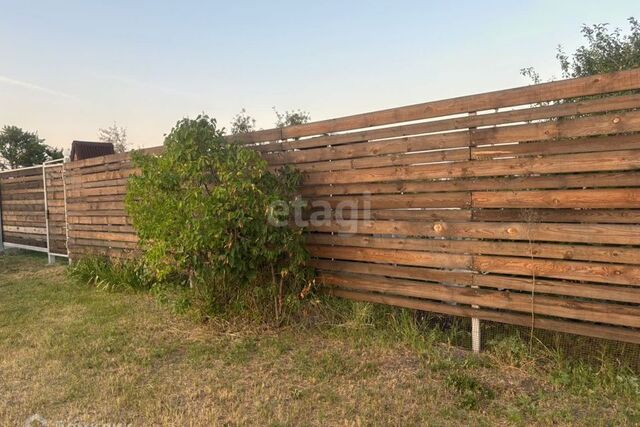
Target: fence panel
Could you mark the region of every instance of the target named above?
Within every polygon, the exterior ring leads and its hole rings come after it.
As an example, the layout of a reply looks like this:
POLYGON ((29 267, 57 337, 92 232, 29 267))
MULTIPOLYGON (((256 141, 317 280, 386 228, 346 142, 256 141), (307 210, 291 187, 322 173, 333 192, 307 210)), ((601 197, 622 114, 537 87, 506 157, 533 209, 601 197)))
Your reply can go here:
MULTIPOLYGON (((307 243, 321 282, 337 296, 591 336, 640 343, 640 94, 640 69, 562 81, 433 102, 237 136, 234 140, 261 152, 273 169, 291 163, 306 174, 300 191, 315 207, 325 204, 332 208, 326 219, 308 224, 307 243)), ((127 177, 133 172, 127 155, 115 155, 68 164, 66 175, 71 256, 94 252, 122 257, 136 250, 136 235, 122 207, 127 177)))
POLYGON ((66 242, 66 225, 63 176, 63 167, 62 163, 23 168, 0 172, 0 210, 2 218, 1 225, 2 241, 9 246, 45 252, 65 257, 67 253, 66 242))
POLYGON ((0 211, 2 215, 2 238, 3 242, 15 245, 38 248, 46 251, 47 241, 42 166, 6 171, 0 173, 0 211))

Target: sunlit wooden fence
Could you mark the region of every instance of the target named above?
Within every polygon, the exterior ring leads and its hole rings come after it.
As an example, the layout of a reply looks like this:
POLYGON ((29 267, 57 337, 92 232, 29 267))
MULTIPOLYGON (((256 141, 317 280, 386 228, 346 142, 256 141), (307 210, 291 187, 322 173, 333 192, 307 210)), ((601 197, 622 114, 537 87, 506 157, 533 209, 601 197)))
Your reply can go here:
POLYGON ((63 178, 63 164, 59 162, 47 162, 43 165, 6 171, 0 171, 0 247, 5 246, 46 252, 53 256, 65 257, 67 253, 66 242, 66 227, 64 183, 63 178))
MULTIPOLYGON (((617 340, 640 343, 640 79, 640 69, 555 82, 443 100, 283 128, 264 130, 236 137, 236 141, 260 151, 273 168, 291 163, 306 174, 301 192, 313 208, 331 206, 330 218, 308 223, 307 244, 320 283, 337 296, 449 314, 617 340)), ((136 250, 137 238, 122 205, 128 176, 134 173, 127 153, 66 164, 65 169, 69 248, 72 259, 91 252, 118 257, 136 250)))

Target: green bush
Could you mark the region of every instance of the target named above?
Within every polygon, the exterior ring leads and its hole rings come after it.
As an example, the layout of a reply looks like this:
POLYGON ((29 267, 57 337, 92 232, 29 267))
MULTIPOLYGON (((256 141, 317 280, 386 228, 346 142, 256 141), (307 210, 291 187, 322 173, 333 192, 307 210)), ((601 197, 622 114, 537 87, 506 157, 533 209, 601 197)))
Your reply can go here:
POLYGON ((126 208, 138 233, 146 267, 156 280, 162 281, 171 275, 182 278, 183 283, 194 289, 194 298, 204 312, 219 312, 231 309, 250 309, 252 305, 270 305, 279 321, 288 305, 292 305, 296 295, 309 283, 309 271, 305 266, 308 256, 304 248, 301 230, 287 225, 296 200, 295 194, 301 176, 289 168, 274 173, 269 171, 266 163, 256 151, 228 142, 214 120, 206 116, 200 117, 180 120, 165 140, 165 151, 160 157, 135 152, 133 162, 141 171, 140 175, 129 178, 126 208))

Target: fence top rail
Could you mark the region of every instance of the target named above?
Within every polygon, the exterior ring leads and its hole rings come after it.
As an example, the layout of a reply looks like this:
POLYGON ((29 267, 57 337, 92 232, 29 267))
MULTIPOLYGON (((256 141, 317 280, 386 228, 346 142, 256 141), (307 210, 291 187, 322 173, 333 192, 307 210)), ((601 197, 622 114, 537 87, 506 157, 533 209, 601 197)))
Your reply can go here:
POLYGON ((36 165, 27 167, 16 168, 12 169, 0 170, 0 174, 6 174, 15 173, 23 171, 35 169, 44 167, 41 163, 40 165, 36 165))
POLYGON ((253 143, 303 137, 391 124, 471 112, 488 110, 563 99, 640 89, 640 67, 635 69, 605 74, 556 81, 440 100, 342 117, 293 126, 257 131, 234 137, 236 141, 244 143, 253 143))

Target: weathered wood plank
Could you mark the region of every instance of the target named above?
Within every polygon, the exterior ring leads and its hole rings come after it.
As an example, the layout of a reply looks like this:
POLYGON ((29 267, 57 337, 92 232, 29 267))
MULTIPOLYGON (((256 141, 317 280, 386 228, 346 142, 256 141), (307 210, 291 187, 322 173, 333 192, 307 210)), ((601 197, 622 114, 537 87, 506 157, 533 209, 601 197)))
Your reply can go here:
POLYGON ((362 291, 378 292, 401 296, 436 300, 444 302, 477 305, 484 307, 568 318, 578 320, 633 327, 640 327, 640 307, 619 304, 598 302, 590 302, 539 295, 534 296, 536 302, 532 304, 532 296, 529 294, 462 287, 417 282, 404 279, 394 279, 360 275, 352 275, 333 273, 322 273, 318 280, 328 286, 335 286, 362 291))
POLYGON ((375 237, 359 235, 338 235, 319 233, 312 233, 305 236, 306 243, 313 245, 329 245, 363 247, 452 253, 459 253, 479 255, 500 255, 571 260, 590 261, 640 265, 640 248, 633 247, 583 245, 551 243, 470 240, 460 240, 425 238, 409 238, 375 237))
POLYGON ((491 310, 473 308, 468 306, 454 305, 398 296, 351 291, 343 289, 333 289, 329 292, 335 296, 359 301, 378 303, 426 311, 459 316, 478 318, 484 320, 530 327, 534 326, 538 328, 580 335, 589 336, 611 340, 640 344, 640 330, 632 329, 546 318, 537 316, 534 318, 528 315, 491 310))
POLYGON ((324 246, 308 245, 307 248, 311 256, 322 258, 329 258, 353 261, 362 261, 380 263, 395 263, 403 265, 407 265, 442 268, 459 269, 470 268, 472 265, 472 257, 468 255, 452 254, 446 254, 435 252, 415 251, 411 251, 391 249, 380 249, 352 247, 324 246))
POLYGON ((625 188, 623 189, 583 189, 579 190, 513 191, 473 192, 472 197, 472 206, 479 208, 607 208, 623 209, 628 208, 640 208, 640 188, 625 188))
POLYGON ((451 222, 426 222, 390 221, 361 221, 345 220, 343 221, 327 221, 322 224, 312 224, 308 226, 309 231, 344 233, 351 234, 379 234, 430 237, 465 238, 508 240, 567 242, 598 244, 610 244, 635 245, 640 239, 640 227, 631 225, 613 224, 577 224, 555 223, 531 223, 451 222))

